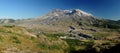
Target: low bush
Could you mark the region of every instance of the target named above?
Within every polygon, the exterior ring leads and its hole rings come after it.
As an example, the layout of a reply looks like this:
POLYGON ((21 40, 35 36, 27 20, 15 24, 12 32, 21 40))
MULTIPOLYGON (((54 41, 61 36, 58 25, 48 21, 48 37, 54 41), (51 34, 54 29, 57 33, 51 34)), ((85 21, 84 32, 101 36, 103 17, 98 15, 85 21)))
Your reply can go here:
POLYGON ((3 41, 3 37, 0 36, 0 41, 3 41))
POLYGON ((45 43, 39 43, 36 45, 40 48, 45 49, 50 49, 51 50, 55 49, 59 49, 62 48, 58 45, 57 44, 49 45, 45 43))
POLYGON ((4 25, 4 27, 11 28, 15 27, 15 25, 4 25))
POLYGON ((80 45, 80 42, 82 41, 75 39, 64 39, 68 44, 70 46, 76 46, 80 45))
POLYGON ((21 44, 21 41, 15 36, 12 37, 14 43, 21 44))

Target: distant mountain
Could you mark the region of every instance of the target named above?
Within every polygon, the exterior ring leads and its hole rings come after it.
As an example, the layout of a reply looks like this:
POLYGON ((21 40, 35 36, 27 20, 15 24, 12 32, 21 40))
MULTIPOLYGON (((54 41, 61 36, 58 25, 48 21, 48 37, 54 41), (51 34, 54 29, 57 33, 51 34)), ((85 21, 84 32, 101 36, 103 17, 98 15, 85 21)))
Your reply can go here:
POLYGON ((13 19, 0 19, 0 23, 2 24, 13 23, 16 21, 13 19))
POLYGON ((72 25, 77 26, 81 25, 84 26, 89 26, 102 27, 107 28, 105 27, 110 28, 116 28, 116 27, 119 28, 119 25, 118 27, 117 23, 120 23, 119 21, 116 21, 104 19, 97 18, 97 17, 89 13, 83 11, 79 9, 67 10, 63 10, 57 9, 55 10, 54 10, 51 12, 45 15, 38 18, 29 19, 17 21, 15 23, 20 26, 28 27, 32 27, 42 25, 55 25, 53 26, 57 25, 64 26, 68 26, 72 25), (116 24, 114 24, 115 22, 116 24), (115 25, 115 27, 113 26, 115 25))
POLYGON ((62 22, 60 21, 65 22, 71 22, 75 21, 76 23, 76 21, 85 20, 83 21, 87 20, 85 21, 89 20, 87 21, 92 21, 96 19, 95 17, 90 14, 85 12, 78 9, 72 10, 57 10, 59 9, 55 10, 42 17, 39 18, 43 21, 41 21, 42 25, 43 23, 48 24, 56 23, 57 22, 62 22))
POLYGON ((81 24, 85 25, 83 24, 89 25, 94 23, 94 21, 99 20, 101 20, 95 17, 91 14, 83 11, 79 9, 69 10, 61 10, 57 9, 55 10, 54 10, 46 15, 42 16, 38 18, 28 19, 30 20, 17 21, 16 24, 25 25, 25 26, 29 25, 27 26, 31 25, 35 25, 33 26, 41 24, 46 25, 65 25, 63 24, 67 25, 71 25, 71 23, 76 24, 81 24))

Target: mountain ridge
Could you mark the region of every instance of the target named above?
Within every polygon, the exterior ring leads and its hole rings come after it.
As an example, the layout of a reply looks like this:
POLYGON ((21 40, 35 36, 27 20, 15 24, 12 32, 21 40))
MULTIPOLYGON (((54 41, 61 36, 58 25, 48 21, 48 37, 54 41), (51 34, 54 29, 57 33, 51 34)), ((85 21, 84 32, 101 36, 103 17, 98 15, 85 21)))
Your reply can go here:
MULTIPOLYGON (((56 9, 58 10, 53 10, 53 11, 45 15, 38 18, 34 18, 29 20, 24 21, 27 23, 27 22, 30 23, 32 22, 32 24, 36 24, 36 23, 40 24, 49 24, 47 25, 51 24, 55 24, 57 22, 71 22, 75 21, 84 20, 87 22, 88 21, 93 21, 99 18, 94 17, 92 14, 84 12, 84 11, 78 9, 70 10, 60 10, 56 9), (34 23, 34 22, 35 22, 35 23, 34 23)), ((17 23, 19 23, 18 21, 17 23)), ((22 21, 21 20, 21 22, 22 22, 22 21)))

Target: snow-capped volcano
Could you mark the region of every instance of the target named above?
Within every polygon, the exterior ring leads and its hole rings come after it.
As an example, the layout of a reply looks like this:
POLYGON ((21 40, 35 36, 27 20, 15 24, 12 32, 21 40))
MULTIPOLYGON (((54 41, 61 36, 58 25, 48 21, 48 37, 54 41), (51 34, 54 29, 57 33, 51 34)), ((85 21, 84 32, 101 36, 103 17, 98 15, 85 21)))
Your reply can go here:
POLYGON ((68 10, 64 10, 56 9, 54 10, 47 15, 49 15, 53 14, 51 15, 56 16, 67 15, 76 14, 80 16, 92 16, 92 14, 85 12, 79 9, 68 10))
POLYGON ((40 24, 39 25, 41 24, 54 25, 52 24, 57 25, 63 25, 63 24, 67 25, 65 24, 70 25, 70 23, 75 23, 76 24, 78 22, 90 24, 94 22, 93 21, 97 20, 97 18, 96 18, 91 14, 83 11, 79 9, 67 10, 63 10, 57 9, 55 10, 54 10, 45 15, 38 18, 35 18, 31 19, 24 21, 26 20, 17 22, 18 23, 22 23, 23 26, 23 24, 28 25, 26 24, 31 25, 32 24, 36 25, 40 24))

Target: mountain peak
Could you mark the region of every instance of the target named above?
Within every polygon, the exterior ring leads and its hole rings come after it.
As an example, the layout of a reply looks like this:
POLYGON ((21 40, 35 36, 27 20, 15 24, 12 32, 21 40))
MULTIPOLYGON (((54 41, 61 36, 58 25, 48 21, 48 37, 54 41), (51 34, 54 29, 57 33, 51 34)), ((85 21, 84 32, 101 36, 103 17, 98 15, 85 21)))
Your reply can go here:
POLYGON ((88 16, 92 16, 92 14, 86 12, 79 9, 75 9, 71 11, 73 12, 71 13, 75 13, 81 16, 81 15, 88 16))
POLYGON ((81 16, 92 16, 92 14, 86 12, 79 9, 67 10, 56 9, 51 12, 54 14, 59 14, 57 15, 66 14, 75 14, 81 16))

